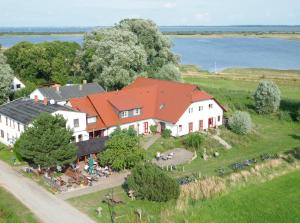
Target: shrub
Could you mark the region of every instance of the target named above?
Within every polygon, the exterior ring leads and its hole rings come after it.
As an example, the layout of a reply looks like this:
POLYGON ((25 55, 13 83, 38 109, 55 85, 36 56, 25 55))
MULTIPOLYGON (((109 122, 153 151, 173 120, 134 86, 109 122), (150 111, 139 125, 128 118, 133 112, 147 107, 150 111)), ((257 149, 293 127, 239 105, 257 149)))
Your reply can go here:
POLYGON ((296 147, 298 148, 295 148, 294 153, 295 158, 300 159, 300 147, 296 147))
POLYGON ((290 113, 286 111, 280 111, 278 114, 278 118, 283 121, 288 121, 288 122, 292 121, 292 118, 290 113))
POLYGON ((295 117, 296 121, 300 122, 300 108, 299 108, 295 115, 295 117))
POLYGON ((163 138, 169 138, 171 135, 171 130, 169 129, 164 129, 161 135, 162 135, 163 138))
POLYGON ((187 147, 192 148, 195 150, 199 150, 204 140, 204 138, 201 134, 197 133, 192 133, 188 135, 184 141, 184 143, 187 147))
POLYGON ((261 114, 269 114, 275 112, 279 109, 281 97, 281 93, 279 89, 275 83, 271 81, 262 80, 259 84, 254 94, 255 106, 257 112, 261 114))
POLYGON ((98 157, 101 165, 106 165, 111 166, 115 170, 129 169, 133 167, 142 160, 143 160, 144 156, 143 150, 139 146, 139 140, 138 138, 131 129, 123 130, 118 129, 113 133, 111 134, 111 138, 107 141, 106 145, 106 149, 104 152, 100 153, 98 157))
POLYGON ((157 125, 151 125, 150 127, 150 131, 154 134, 158 133, 157 132, 157 125))
POLYGON ((234 132, 238 134, 245 134, 249 133, 252 127, 252 123, 250 115, 246 112, 237 111, 229 118, 228 123, 229 128, 234 132))
POLYGON ((143 199, 160 202, 165 202, 172 199, 177 199, 179 195, 179 185, 176 180, 168 176, 165 172, 155 165, 150 163, 146 163, 144 164, 140 164, 136 166, 136 167, 132 169, 131 174, 127 179, 126 184, 127 190, 133 190, 136 197, 140 199, 143 199))

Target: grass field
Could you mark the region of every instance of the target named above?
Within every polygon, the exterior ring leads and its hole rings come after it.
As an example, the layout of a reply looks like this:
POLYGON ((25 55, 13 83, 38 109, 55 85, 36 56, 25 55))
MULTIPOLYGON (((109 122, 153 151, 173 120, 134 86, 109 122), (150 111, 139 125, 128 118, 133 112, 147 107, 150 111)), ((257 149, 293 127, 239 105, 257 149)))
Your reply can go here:
POLYGON ((195 202, 187 211, 177 215, 175 222, 200 222, 228 223, 239 222, 247 223, 254 222, 266 223, 273 222, 271 223, 281 222, 290 223, 299 222, 300 216, 299 207, 300 209, 300 172, 296 171, 261 184, 254 185, 250 185, 244 188, 233 191, 223 196, 202 202, 195 202))
POLYGON ((1 187, 0 188, 0 223, 37 223, 38 221, 28 209, 19 201, 16 198, 1 187))

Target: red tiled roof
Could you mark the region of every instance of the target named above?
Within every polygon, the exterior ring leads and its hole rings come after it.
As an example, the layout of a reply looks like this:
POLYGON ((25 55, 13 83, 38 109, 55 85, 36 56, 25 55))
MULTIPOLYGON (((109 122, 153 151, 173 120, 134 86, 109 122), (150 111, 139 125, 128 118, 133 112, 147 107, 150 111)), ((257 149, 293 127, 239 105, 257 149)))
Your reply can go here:
MULTIPOLYGON (((191 103, 203 100, 211 99, 214 98, 205 92, 198 89, 196 85, 186 84, 170 81, 158 80, 147 78, 139 77, 131 84, 119 91, 99 93, 90 95, 86 97, 73 99, 70 101, 72 106, 77 109, 88 114, 88 116, 96 116, 100 119, 93 128, 95 129, 99 129, 152 118, 172 123, 176 123, 191 103), (116 110, 116 109, 120 111, 133 109, 135 108, 142 108, 142 113, 138 116, 130 117, 120 119, 116 110)), ((88 129, 91 129, 89 125, 88 129)))

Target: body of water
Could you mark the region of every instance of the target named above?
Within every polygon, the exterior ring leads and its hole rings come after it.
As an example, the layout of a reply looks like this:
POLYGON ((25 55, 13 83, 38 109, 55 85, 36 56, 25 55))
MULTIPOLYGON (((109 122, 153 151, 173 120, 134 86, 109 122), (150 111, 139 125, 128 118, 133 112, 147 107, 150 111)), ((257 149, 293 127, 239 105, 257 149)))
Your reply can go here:
MULTIPOLYGON (((235 67, 256 68, 260 68, 300 70, 300 41, 283 39, 267 38, 172 38, 173 46, 173 51, 181 57, 181 62, 184 64, 194 64, 206 70, 212 71, 235 67)), ((5 47, 9 47, 12 46, 18 42, 25 41, 33 42, 34 43, 59 40, 60 41, 70 41, 82 44, 83 39, 82 35, 31 35, 23 36, 0 36, 0 44, 5 47)))
MULTIPOLYGON (((245 25, 243 26, 163 26, 159 27, 162 32, 200 32, 204 33, 215 32, 217 33, 222 32, 300 32, 300 25, 293 26, 275 25, 245 25)), ((85 27, 0 27, 0 32, 34 32, 38 33, 43 32, 55 32, 59 33, 66 32, 85 32, 90 31, 96 28, 106 28, 110 26, 101 26, 97 27, 87 26, 85 27)))

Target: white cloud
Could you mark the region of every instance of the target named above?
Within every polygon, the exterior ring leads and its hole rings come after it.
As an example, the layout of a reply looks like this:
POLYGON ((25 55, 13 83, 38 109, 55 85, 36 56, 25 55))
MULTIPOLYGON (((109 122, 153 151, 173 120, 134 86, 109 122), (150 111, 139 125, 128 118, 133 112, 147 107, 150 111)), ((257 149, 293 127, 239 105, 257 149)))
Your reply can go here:
POLYGON ((164 6, 162 7, 170 9, 178 7, 176 6, 178 5, 174 2, 168 2, 162 5, 164 6))

